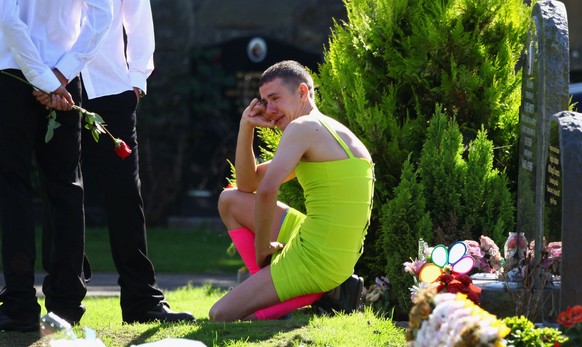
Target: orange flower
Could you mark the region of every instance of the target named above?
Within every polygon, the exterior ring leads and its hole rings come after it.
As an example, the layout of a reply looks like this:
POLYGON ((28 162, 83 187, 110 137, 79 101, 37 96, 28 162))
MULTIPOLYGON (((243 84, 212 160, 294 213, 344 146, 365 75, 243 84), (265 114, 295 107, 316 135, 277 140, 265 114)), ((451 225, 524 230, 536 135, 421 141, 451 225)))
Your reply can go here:
POLYGON ((572 307, 568 307, 567 310, 560 313, 557 318, 557 322, 563 326, 569 328, 581 322, 582 322, 582 306, 578 305, 572 307))

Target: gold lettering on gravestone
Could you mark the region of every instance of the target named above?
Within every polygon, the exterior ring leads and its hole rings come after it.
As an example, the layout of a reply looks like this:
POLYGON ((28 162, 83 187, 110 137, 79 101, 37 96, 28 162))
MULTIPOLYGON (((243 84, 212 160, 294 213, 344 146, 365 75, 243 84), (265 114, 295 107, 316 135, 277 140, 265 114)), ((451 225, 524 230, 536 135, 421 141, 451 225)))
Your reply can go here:
POLYGON ((241 114, 253 98, 258 97, 258 81, 262 73, 263 72, 254 72, 237 72, 235 76, 236 78, 236 83, 235 87, 226 91, 226 96, 234 99, 238 110, 241 114))
POLYGON ((523 141, 521 164, 522 168, 530 172, 533 172, 534 151, 533 147, 534 143, 533 139, 536 134, 536 124, 534 100, 535 96, 533 90, 534 85, 533 81, 529 80, 526 83, 526 89, 523 95, 523 102, 521 118, 521 134, 523 141))
POLYGON ((549 152, 547 169, 548 177, 546 188, 546 192, 549 194, 548 199, 549 204, 553 206, 558 206, 558 200, 561 196, 560 183, 560 178, 561 174, 560 169, 560 149, 555 146, 549 146, 549 152))

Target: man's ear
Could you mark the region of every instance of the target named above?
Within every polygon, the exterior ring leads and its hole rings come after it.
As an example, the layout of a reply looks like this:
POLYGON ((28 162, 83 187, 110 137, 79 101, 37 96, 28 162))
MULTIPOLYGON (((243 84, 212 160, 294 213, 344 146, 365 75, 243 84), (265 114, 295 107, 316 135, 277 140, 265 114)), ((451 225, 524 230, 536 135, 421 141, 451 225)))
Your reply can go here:
POLYGON ((298 91, 300 94, 302 102, 303 101, 307 101, 309 98, 309 90, 308 86, 304 83, 300 83, 298 87, 298 91))

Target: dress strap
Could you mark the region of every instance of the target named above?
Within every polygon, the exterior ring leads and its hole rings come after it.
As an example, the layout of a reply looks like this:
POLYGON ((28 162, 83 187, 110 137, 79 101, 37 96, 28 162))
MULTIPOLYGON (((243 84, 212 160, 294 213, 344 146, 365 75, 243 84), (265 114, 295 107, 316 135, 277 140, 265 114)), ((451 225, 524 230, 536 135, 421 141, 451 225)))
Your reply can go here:
POLYGON ((346 144, 337 133, 337 132, 330 127, 324 120, 318 117, 317 118, 320 122, 330 133, 336 140, 343 149, 345 150, 346 154, 348 154, 349 158, 354 158, 354 155, 346 144))

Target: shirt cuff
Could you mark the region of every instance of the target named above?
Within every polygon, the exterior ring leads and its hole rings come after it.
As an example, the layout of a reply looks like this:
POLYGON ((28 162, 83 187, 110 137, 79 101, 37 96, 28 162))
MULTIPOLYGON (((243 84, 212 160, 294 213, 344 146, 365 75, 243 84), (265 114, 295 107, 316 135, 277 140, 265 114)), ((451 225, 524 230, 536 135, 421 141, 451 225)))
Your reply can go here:
POLYGON ((61 83, 51 69, 47 69, 45 72, 40 75, 33 78, 30 82, 35 87, 40 89, 41 91, 50 93, 54 91, 60 87, 61 83))
POLYGON ((65 55, 57 64, 55 67, 60 71, 69 83, 73 79, 78 76, 83 65, 83 63, 71 55, 65 55))
POLYGON ((142 74, 143 73, 135 72, 131 72, 130 70, 129 75, 130 82, 132 86, 132 87, 136 87, 140 89, 145 93, 147 93, 147 77, 142 74))

